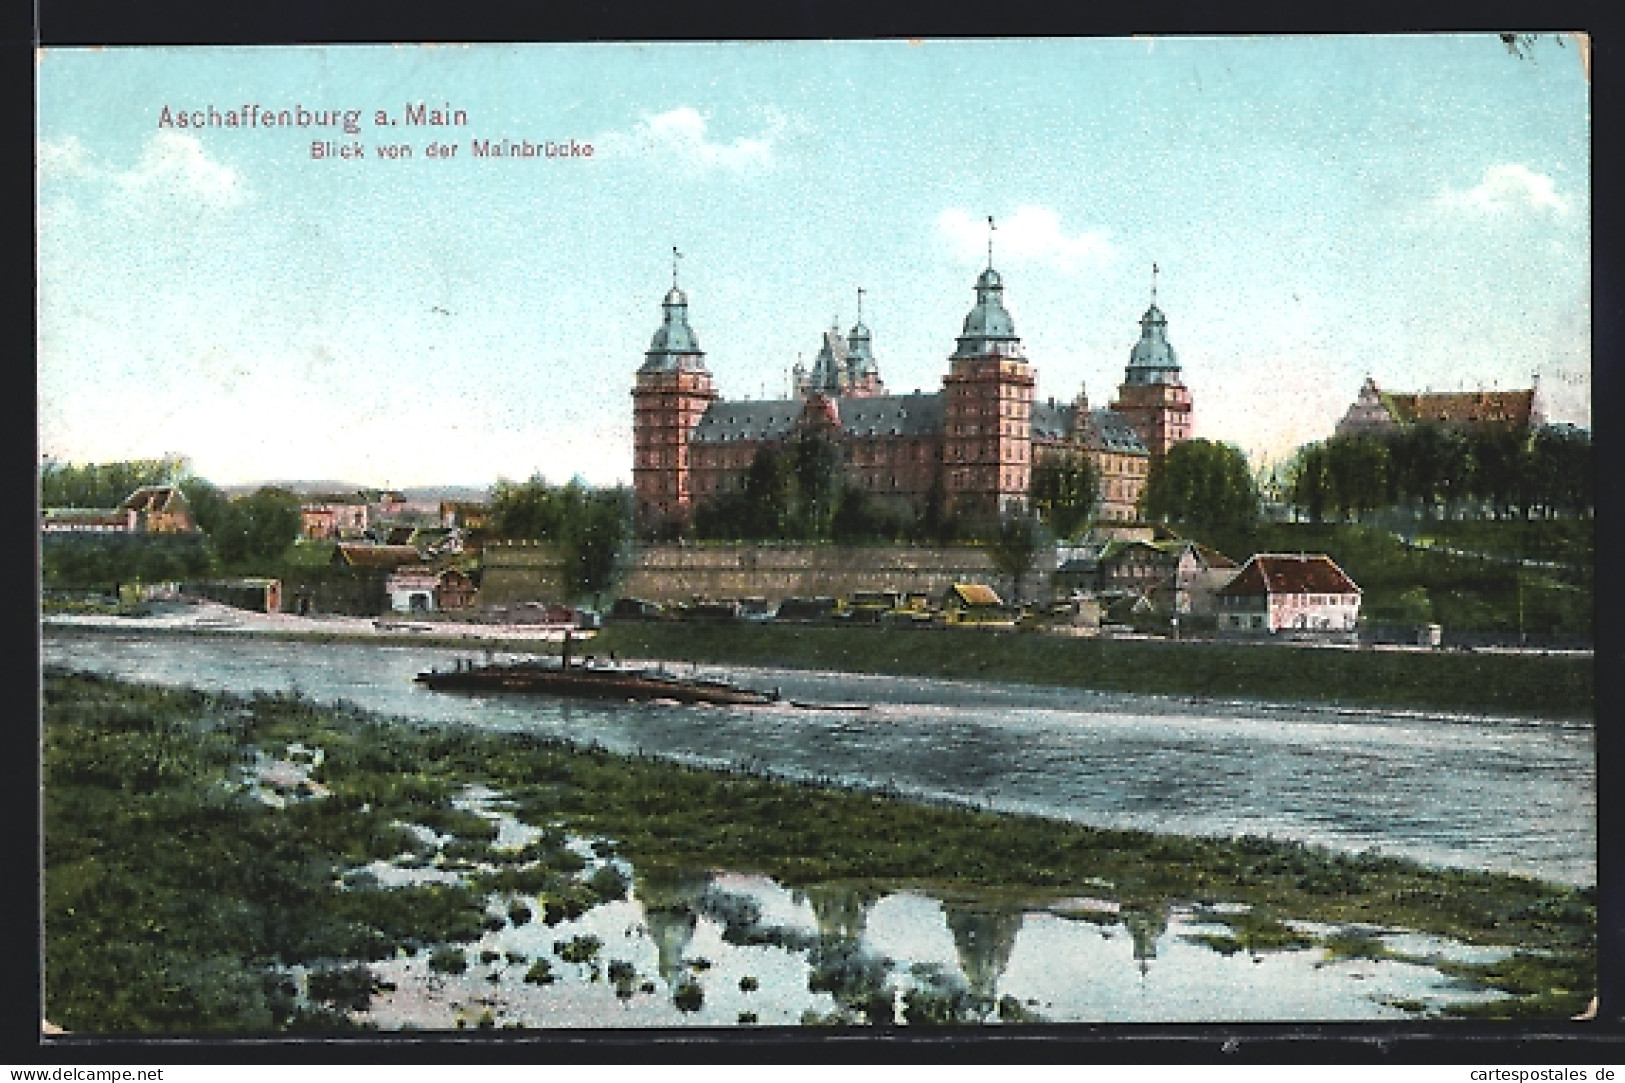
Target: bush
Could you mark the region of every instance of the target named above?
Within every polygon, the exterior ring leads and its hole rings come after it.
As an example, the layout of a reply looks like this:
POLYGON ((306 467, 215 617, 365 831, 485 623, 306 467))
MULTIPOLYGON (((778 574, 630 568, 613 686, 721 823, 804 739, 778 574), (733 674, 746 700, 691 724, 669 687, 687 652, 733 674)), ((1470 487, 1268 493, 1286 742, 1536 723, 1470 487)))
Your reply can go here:
POLYGON ((562 960, 571 963, 586 964, 594 961, 602 945, 601 939, 591 935, 579 935, 568 941, 556 941, 553 946, 554 953, 562 960))
POLYGON ((679 982, 673 994, 673 1003, 681 1012, 692 1013, 699 1011, 703 1005, 704 993, 699 983, 690 978, 685 978, 679 982))
POLYGON ((314 970, 307 976, 307 995, 313 1001, 327 1003, 342 1011, 365 1011, 368 1007, 376 985, 375 977, 370 969, 364 966, 314 970))
POLYGON ((450 974, 461 974, 465 972, 468 966, 465 951, 460 948, 443 948, 435 950, 431 955, 429 961, 430 970, 437 973, 450 974))
POLYGON ((588 886, 605 902, 625 900, 631 882, 618 867, 606 863, 596 870, 587 881, 588 886))

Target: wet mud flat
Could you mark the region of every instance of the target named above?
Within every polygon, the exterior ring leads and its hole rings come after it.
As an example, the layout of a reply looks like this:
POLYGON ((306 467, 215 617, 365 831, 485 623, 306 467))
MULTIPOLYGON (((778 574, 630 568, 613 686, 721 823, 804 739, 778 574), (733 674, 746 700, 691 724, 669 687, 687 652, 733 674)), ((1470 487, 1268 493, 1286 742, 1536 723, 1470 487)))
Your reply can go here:
POLYGON ((571 746, 544 736, 414 724, 284 693, 245 695, 156 688, 50 670, 45 676, 47 1017, 72 1033, 267 1033, 335 1030, 666 1026, 1020 1024, 1041 1022, 1395 1019, 1458 1016, 1563 1019, 1582 1010, 1594 990, 1595 899, 1592 890, 1257 838, 1205 839, 1097 829, 1010 814, 979 812, 571 746))

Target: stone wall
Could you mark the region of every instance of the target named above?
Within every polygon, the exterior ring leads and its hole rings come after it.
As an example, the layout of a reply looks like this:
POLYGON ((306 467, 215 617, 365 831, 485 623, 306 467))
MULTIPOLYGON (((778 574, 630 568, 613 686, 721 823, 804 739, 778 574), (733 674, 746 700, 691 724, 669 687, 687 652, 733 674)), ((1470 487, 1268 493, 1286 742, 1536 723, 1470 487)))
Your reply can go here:
POLYGON ((792 596, 845 596, 857 591, 900 590, 939 593, 955 582, 987 583, 1008 594, 1008 586, 995 570, 987 551, 979 547, 842 546, 770 545, 687 546, 667 545, 641 548, 616 593, 661 602, 763 597, 772 604, 792 596))
MULTIPOLYGON (((987 551, 979 546, 926 547, 902 545, 853 546, 768 544, 702 545, 642 545, 630 551, 613 587, 602 598, 606 607, 616 597, 633 597, 663 603, 763 598, 774 604, 788 597, 846 596, 859 591, 920 591, 938 594, 955 582, 989 584, 1009 601, 1013 593, 1010 577, 998 574, 987 551)), ((538 601, 548 603, 572 601, 564 596, 562 559, 557 549, 545 543, 504 543, 487 545, 483 553, 483 576, 477 602, 481 606, 538 601)), ((1022 601, 1047 600, 1054 559, 1052 549, 1047 557, 1042 551, 1022 585, 1022 601)))
POLYGON ((481 559, 483 571, 475 603, 479 606, 506 605, 531 601, 558 603, 571 601, 565 597, 563 557, 556 547, 548 543, 526 542, 488 542, 483 549, 481 559))

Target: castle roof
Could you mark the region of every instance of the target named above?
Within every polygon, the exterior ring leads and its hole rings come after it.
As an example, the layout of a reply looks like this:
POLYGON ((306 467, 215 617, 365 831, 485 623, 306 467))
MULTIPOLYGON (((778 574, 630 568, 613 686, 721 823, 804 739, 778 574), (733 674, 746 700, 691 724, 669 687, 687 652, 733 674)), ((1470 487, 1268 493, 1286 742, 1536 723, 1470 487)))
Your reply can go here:
POLYGON ((698 443, 718 443, 738 441, 759 441, 780 439, 789 433, 804 409, 804 402, 799 399, 746 401, 715 400, 710 403, 693 431, 693 440, 698 443))
POLYGON ((1154 301, 1141 319, 1142 336, 1132 349, 1125 376, 1125 383, 1131 385, 1177 385, 1181 383, 1177 355, 1166 336, 1167 319, 1154 301))
MULTIPOLYGON (((943 404, 940 392, 860 397, 830 397, 827 401, 844 433, 850 436, 919 436, 943 431, 943 404)), ((693 438, 698 443, 779 440, 790 434, 806 408, 803 399, 740 401, 719 400, 711 402, 695 428, 693 438)))
POLYGON ((696 337, 688 322, 686 294, 674 285, 663 300, 663 323, 655 333, 640 372, 653 372, 704 369, 703 353, 696 337))
POLYGON ((850 436, 912 436, 938 433, 943 430, 943 396, 939 393, 913 393, 904 395, 890 395, 836 400, 842 429, 850 436))
POLYGON ((1064 440, 1070 437, 1074 431, 1076 407, 1069 403, 1058 403, 1053 400, 1033 401, 1030 416, 1030 432, 1033 440, 1064 440))
POLYGON ((965 318, 954 357, 970 357, 996 354, 1020 356, 1020 340, 1014 331, 1013 322, 1002 301, 1002 277, 990 266, 980 274, 976 283, 976 303, 965 318))
POLYGON ((1085 445, 1089 450, 1141 455, 1150 453, 1126 416, 1119 412, 1105 408, 1089 411, 1087 429, 1083 435, 1085 445))
POLYGON ((1085 424, 1080 434, 1078 424, 1078 406, 1074 403, 1062 403, 1049 400, 1034 402, 1031 407, 1030 422, 1032 440, 1038 441, 1061 441, 1080 436, 1087 450, 1143 455, 1149 452, 1127 417, 1119 412, 1104 408, 1087 411, 1085 424))

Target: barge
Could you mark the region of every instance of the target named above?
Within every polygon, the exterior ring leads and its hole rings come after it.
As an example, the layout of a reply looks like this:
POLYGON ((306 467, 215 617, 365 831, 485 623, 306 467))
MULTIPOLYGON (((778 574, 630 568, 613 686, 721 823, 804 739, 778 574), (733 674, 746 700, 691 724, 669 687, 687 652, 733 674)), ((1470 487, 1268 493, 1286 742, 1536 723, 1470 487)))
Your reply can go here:
POLYGON ((764 705, 779 702, 778 691, 760 691, 717 680, 685 678, 656 671, 535 662, 477 665, 446 671, 427 671, 417 674, 415 681, 437 691, 510 692, 634 700, 668 700, 680 703, 702 703, 722 705, 764 705))
POLYGON ((726 681, 681 676, 660 670, 573 663, 570 656, 570 638, 566 636, 563 656, 558 662, 533 660, 511 663, 461 664, 450 670, 433 670, 417 673, 415 681, 437 691, 536 693, 569 696, 651 701, 655 700, 722 705, 766 705, 780 702, 779 690, 765 691, 738 686, 726 681))

